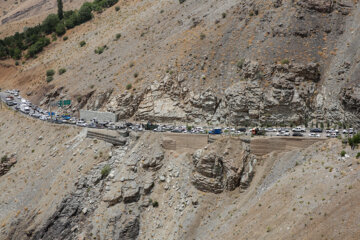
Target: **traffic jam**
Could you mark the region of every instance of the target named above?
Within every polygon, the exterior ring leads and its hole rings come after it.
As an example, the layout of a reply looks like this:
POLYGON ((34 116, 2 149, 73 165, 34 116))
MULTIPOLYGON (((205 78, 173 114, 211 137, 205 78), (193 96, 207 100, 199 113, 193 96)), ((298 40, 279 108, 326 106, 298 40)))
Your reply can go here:
POLYGON ((266 128, 255 127, 251 128, 241 127, 216 127, 216 128, 208 126, 205 127, 185 125, 177 126, 169 124, 155 124, 148 122, 146 124, 142 123, 118 122, 100 122, 95 119, 88 121, 71 116, 68 114, 61 115, 56 112, 51 112, 43 109, 33 104, 21 96, 19 90, 8 90, 4 92, 0 92, 1 101, 11 108, 33 118, 58 124, 70 124, 82 127, 116 130, 119 129, 127 129, 137 131, 145 131, 143 130, 158 132, 189 133, 187 134, 206 134, 219 135, 223 134, 228 135, 246 135, 271 136, 275 137, 283 136, 325 138, 325 137, 329 138, 350 137, 357 133, 353 128, 343 129, 327 128, 329 129, 315 128, 306 129, 305 127, 299 126, 292 128, 281 127, 277 128, 270 127, 266 128))

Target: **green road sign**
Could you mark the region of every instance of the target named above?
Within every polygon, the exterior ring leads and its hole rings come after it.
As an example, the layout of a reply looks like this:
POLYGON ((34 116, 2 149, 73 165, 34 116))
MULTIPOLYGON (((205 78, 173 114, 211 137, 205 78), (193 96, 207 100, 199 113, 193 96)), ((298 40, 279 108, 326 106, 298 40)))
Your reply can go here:
POLYGON ((57 106, 60 107, 68 105, 71 105, 71 100, 61 100, 57 102, 57 106))

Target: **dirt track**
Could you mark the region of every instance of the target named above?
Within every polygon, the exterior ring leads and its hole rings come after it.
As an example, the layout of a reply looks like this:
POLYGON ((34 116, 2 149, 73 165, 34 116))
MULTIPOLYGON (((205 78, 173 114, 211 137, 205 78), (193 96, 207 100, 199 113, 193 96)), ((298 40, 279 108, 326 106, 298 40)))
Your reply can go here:
POLYGON ((275 137, 271 138, 255 138, 251 139, 251 145, 250 145, 252 153, 258 156, 262 156, 270 153, 275 151, 277 152, 290 151, 295 149, 304 148, 308 147, 313 144, 320 141, 324 141, 327 139, 321 138, 305 138, 285 137, 275 137))

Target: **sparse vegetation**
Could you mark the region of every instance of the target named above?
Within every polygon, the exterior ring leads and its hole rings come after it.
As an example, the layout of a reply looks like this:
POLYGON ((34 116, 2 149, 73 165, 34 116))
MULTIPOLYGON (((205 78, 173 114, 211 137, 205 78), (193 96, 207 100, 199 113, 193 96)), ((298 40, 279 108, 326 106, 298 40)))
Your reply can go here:
POLYGON ((346 151, 344 150, 343 149, 340 153, 340 156, 343 157, 346 155, 346 151))
POLYGON ((280 61, 282 62, 281 63, 282 65, 289 64, 289 60, 288 59, 284 59, 280 61))
POLYGON ((54 76, 55 75, 55 71, 52 69, 50 69, 46 71, 46 76, 50 77, 48 76, 54 76))
POLYGON ((106 51, 107 47, 106 45, 99 47, 93 51, 97 54, 102 54, 104 51, 105 49, 106 51))
POLYGON ((157 208, 159 205, 158 201, 154 200, 156 201, 152 201, 152 206, 155 208, 157 208))
POLYGON ((80 47, 84 47, 82 46, 86 45, 86 42, 84 41, 82 41, 79 43, 80 47))
POLYGON ((238 61, 237 65, 238 69, 242 69, 243 67, 243 65, 245 61, 245 59, 242 59, 238 61))
POLYGON ((354 137, 348 138, 348 142, 352 149, 356 149, 354 148, 357 147, 359 145, 360 141, 360 133, 358 133, 353 136, 354 137))
POLYGON ((53 81, 54 77, 53 79, 53 76, 47 76, 46 78, 46 82, 48 83, 52 81, 53 81))
POLYGON ((126 87, 127 90, 130 90, 132 88, 132 84, 127 84, 126 87))
POLYGON ((8 161, 8 157, 9 156, 5 155, 1 157, 1 163, 7 162, 8 161))
POLYGON ((106 165, 102 168, 101 173, 101 178, 103 179, 107 177, 110 173, 111 169, 110 165, 106 165))
POLYGON ((60 68, 58 72, 59 75, 61 75, 65 73, 66 71, 66 69, 64 68, 60 68))

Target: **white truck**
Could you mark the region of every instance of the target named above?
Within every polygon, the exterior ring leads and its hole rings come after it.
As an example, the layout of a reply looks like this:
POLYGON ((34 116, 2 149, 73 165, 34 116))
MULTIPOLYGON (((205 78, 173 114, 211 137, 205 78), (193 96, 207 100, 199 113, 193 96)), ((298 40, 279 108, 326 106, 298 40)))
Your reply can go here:
POLYGON ((302 127, 299 126, 294 128, 291 130, 294 132, 306 132, 306 129, 302 127))

